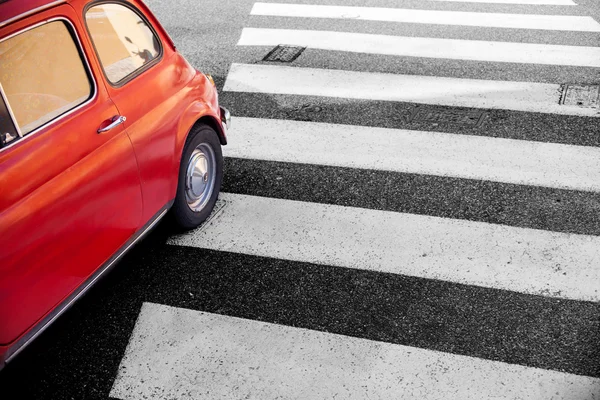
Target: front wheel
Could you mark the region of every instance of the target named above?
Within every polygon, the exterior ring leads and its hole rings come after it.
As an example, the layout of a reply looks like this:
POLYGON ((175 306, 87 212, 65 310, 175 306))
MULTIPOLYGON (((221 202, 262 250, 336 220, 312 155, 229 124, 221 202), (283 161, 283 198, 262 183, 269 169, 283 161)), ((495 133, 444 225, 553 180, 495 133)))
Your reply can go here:
POLYGON ((223 160, 221 147, 217 134, 210 126, 203 124, 194 126, 187 139, 184 148, 180 165, 177 192, 172 210, 172 214, 177 225, 185 229, 193 229, 206 220, 216 203, 223 177, 223 160))

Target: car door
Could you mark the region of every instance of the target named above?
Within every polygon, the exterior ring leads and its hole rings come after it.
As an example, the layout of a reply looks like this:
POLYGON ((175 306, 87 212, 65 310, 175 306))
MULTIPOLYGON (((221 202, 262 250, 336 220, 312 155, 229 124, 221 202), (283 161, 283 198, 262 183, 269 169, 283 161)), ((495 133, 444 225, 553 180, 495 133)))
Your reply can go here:
POLYGON ((126 116, 126 127, 133 144, 139 164, 144 202, 144 219, 149 219, 175 196, 178 157, 175 153, 179 117, 185 111, 180 108, 187 103, 181 99, 188 94, 181 90, 192 79, 194 71, 185 61, 157 31, 143 12, 134 6, 136 2, 104 1, 91 3, 83 11, 86 26, 107 82, 108 92, 122 115, 126 116))
POLYGON ((132 147, 116 108, 101 81, 102 77, 92 59, 89 44, 81 40, 84 29, 78 16, 70 5, 60 5, 0 29, 0 79, 2 98, 0 102, 1 139, 0 157, 0 344, 7 345, 19 338, 24 342, 32 332, 25 334, 35 324, 48 320, 93 277, 96 272, 132 237, 141 224, 142 199, 138 168, 132 147))

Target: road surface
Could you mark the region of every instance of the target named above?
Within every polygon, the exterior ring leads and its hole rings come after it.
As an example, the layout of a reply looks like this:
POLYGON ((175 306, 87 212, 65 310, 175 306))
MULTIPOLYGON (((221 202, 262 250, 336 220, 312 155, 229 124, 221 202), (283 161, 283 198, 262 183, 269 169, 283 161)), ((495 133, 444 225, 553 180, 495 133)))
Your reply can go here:
POLYGON ((18 398, 237 399, 600 399, 600 111, 597 94, 600 76, 600 5, 594 0, 291 0, 287 2, 147 0, 181 51, 196 68, 212 74, 220 91, 220 102, 231 110, 234 122, 224 152, 226 169, 221 198, 210 220, 197 230, 177 235, 164 223, 120 262, 116 268, 0 374, 2 393, 20 393, 18 398), (264 59, 278 45, 297 46, 303 51, 286 50, 291 62, 264 59))

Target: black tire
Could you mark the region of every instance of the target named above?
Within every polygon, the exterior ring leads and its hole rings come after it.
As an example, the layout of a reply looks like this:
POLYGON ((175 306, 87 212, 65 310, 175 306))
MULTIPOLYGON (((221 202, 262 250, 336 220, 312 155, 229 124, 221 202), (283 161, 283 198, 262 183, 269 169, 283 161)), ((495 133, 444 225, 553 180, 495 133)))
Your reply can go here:
POLYGON ((185 143, 180 164, 176 197, 171 212, 172 218, 178 227, 187 230, 195 228, 207 219, 213 209, 218 197, 223 177, 223 159, 221 147, 217 133, 209 126, 205 124, 197 124, 192 129, 185 143), (214 153, 215 163, 214 178, 214 184, 211 192, 200 209, 193 210, 188 202, 189 197, 185 195, 190 192, 186 185, 186 177, 190 163, 190 160, 195 150, 200 151, 203 150, 209 154, 211 148, 214 153))

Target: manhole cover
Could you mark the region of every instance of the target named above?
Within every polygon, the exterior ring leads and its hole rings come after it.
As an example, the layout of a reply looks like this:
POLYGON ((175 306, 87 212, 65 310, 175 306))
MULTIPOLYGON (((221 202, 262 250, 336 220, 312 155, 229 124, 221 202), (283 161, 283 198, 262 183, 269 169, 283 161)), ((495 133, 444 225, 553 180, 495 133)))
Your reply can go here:
POLYGON ((284 45, 278 45, 263 58, 263 61, 267 61, 288 62, 294 61, 305 49, 305 47, 284 45))
POLYGON ((483 124, 488 114, 486 111, 478 110, 457 110, 421 108, 412 109, 408 117, 408 122, 420 122, 444 124, 457 124, 478 127, 483 124))
POLYGON ((560 101, 560 104, 572 106, 589 107, 593 107, 598 108, 600 104, 600 85, 574 85, 564 85, 560 101))

